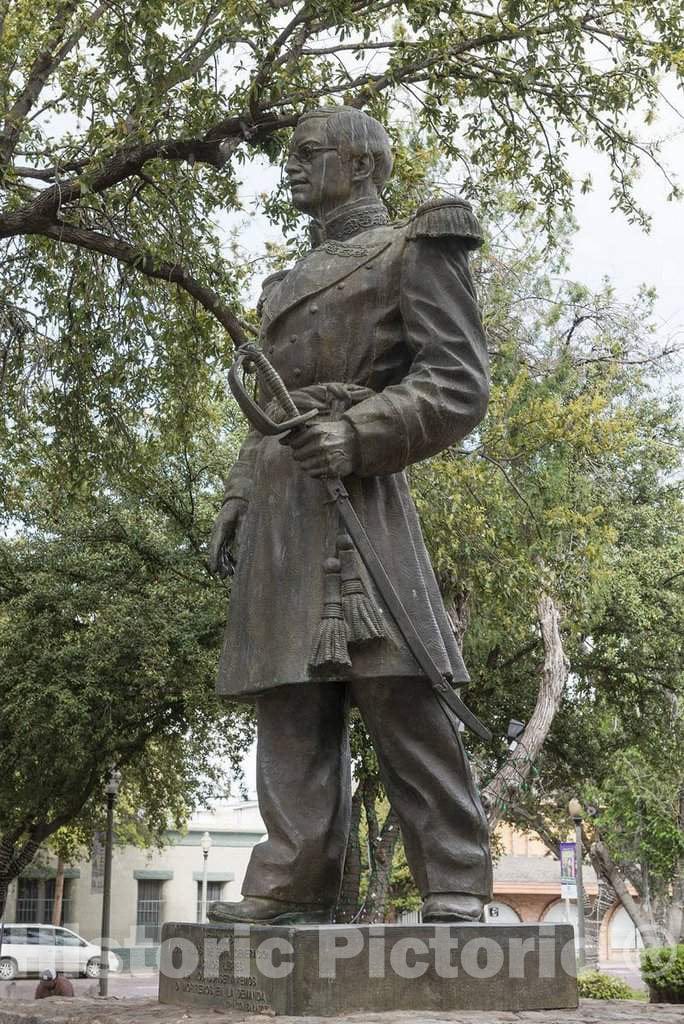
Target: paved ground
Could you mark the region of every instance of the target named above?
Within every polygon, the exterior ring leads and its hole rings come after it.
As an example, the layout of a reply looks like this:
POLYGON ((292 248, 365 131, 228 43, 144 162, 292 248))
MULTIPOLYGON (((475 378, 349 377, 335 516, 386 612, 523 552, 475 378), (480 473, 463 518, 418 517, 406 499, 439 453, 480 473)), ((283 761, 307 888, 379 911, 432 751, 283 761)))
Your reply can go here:
MULTIPOLYGON (((156 998, 158 991, 158 976, 156 971, 148 971, 135 974, 111 974, 109 980, 109 994, 114 997, 156 998)), ((38 981, 37 977, 8 982, 0 982, 0 1007, 4 1000, 29 1000, 33 998, 38 981)), ((98 996, 98 981, 70 977, 77 997, 98 996)))
POLYGON ((612 975, 619 978, 634 989, 646 991, 646 986, 641 978, 639 964, 633 960, 631 961, 615 961, 600 963, 600 972, 612 975))
MULTIPOLYGON (((277 1024, 401 1024, 684 1024, 684 1006, 652 1005, 640 1002, 583 1001, 578 1011, 549 1011, 516 1013, 494 1013, 490 1012, 429 1014, 413 1013, 362 1014, 333 1018, 302 1018, 280 1017, 277 1024)), ((221 1019, 228 1024, 263 1024, 264 1016, 245 1015, 239 1012, 195 1011, 161 1005, 150 999, 100 999, 79 997, 74 999, 52 999, 35 1002, 0 1000, 0 1024, 186 1024, 217 1024, 221 1019)))

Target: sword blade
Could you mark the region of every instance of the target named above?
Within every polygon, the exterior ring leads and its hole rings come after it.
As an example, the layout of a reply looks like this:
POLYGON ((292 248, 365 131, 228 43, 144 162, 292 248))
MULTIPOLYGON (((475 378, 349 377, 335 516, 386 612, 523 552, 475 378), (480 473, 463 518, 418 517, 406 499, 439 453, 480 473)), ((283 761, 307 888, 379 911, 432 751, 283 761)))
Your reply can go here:
POLYGON ((325 479, 326 487, 337 505, 340 516, 383 600, 387 606, 411 652, 428 679, 441 703, 446 706, 467 726, 485 741, 490 742, 492 738, 491 732, 465 705, 438 667, 417 631, 396 590, 351 503, 348 493, 341 479, 325 479))

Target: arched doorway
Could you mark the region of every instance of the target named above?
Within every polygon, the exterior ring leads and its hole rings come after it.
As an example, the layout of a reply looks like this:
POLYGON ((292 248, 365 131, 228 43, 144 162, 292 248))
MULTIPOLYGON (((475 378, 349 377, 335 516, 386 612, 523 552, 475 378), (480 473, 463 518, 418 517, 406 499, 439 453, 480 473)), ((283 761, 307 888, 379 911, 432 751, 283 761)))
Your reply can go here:
POLYGON ((639 950, 643 949, 643 942, 639 933, 624 907, 619 905, 608 922, 608 955, 617 957, 626 953, 634 953, 639 950))
POLYGON ((519 923, 521 919, 518 913, 509 905, 500 901, 494 901, 486 905, 485 912, 485 918, 486 922, 499 923, 519 923))
POLYGON ((574 929, 575 946, 578 946, 578 914, 576 901, 570 901, 558 900, 550 905, 544 912, 541 919, 544 923, 555 924, 571 924, 574 929))

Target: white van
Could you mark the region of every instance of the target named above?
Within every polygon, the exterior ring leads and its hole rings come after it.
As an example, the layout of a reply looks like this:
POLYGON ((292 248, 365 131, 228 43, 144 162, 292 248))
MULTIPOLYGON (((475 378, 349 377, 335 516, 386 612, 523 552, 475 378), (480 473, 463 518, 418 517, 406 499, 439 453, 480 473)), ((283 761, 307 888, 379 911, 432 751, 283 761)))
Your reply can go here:
MULTIPOLYGON (((101 948, 87 941, 69 929, 40 924, 5 924, 2 939, 2 948, 0 952, 0 980, 8 981, 25 974, 38 974, 49 968, 59 972, 79 974, 95 979, 100 975, 101 948)), ((121 964, 119 958, 110 950, 109 955, 109 966, 112 971, 120 970, 121 964)))

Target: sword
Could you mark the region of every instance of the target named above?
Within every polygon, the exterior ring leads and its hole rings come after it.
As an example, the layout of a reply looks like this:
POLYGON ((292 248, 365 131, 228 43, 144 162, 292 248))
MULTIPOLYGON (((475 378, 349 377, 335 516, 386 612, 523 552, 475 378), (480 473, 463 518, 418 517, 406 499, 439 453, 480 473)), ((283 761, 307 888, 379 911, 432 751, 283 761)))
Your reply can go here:
MULTIPOLYGON (((452 713, 466 726, 487 742, 492 741, 492 733, 463 702, 451 685, 451 677, 442 673, 416 629, 351 502, 348 492, 340 478, 326 478, 322 481, 336 505, 340 516, 379 593, 390 612, 411 653, 426 676, 445 713, 452 713)), ((265 436, 275 436, 303 428, 316 413, 315 409, 301 415, 282 380, 261 351, 250 342, 238 348, 236 359, 229 373, 229 386, 239 406, 251 424, 265 436), (256 369, 264 390, 278 400, 288 418, 280 424, 272 420, 248 393, 240 376, 240 370, 246 371, 251 367, 256 369)))

